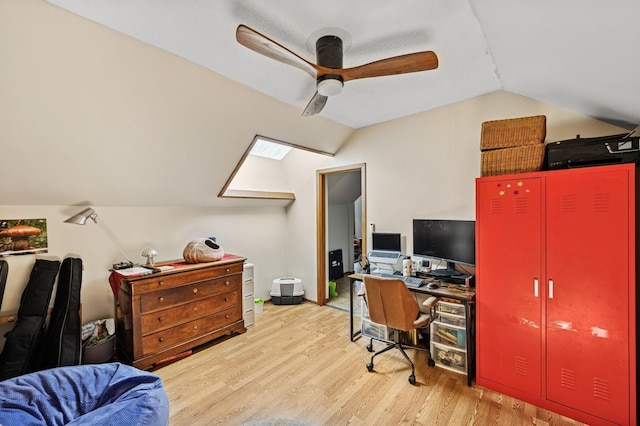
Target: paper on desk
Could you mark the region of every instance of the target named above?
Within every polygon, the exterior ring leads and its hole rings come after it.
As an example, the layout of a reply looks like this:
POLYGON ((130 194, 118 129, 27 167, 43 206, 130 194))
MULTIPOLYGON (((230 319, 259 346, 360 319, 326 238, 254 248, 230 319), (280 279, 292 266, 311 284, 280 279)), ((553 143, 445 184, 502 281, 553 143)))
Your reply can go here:
POLYGON ((149 274, 153 273, 153 271, 149 269, 142 267, 132 267, 130 268, 122 269, 115 271, 119 274, 124 276, 141 275, 149 274))

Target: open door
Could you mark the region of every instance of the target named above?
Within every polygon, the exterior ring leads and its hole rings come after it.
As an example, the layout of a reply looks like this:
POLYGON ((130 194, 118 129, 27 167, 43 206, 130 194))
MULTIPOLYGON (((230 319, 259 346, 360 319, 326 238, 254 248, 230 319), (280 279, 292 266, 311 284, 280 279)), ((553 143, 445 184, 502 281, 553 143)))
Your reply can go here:
POLYGON ((360 222, 362 241, 361 247, 366 247, 366 194, 365 163, 355 165, 345 166, 321 170, 317 171, 317 235, 316 239, 317 243, 317 301, 319 305, 323 305, 327 303, 328 269, 328 246, 327 248, 329 223, 328 222, 329 177, 339 173, 360 172, 360 192, 362 199, 362 208, 360 222))

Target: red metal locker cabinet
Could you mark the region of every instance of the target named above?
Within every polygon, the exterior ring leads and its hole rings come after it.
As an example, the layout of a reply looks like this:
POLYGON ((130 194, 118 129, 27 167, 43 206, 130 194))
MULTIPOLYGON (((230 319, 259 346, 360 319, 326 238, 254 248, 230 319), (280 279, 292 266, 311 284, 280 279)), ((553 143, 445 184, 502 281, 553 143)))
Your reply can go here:
POLYGON ((637 415, 636 342, 636 191, 637 173, 634 164, 620 165, 480 178, 476 181, 477 365, 477 383, 534 404, 591 424, 635 424, 637 415))
POLYGON ((620 424, 629 422, 629 315, 627 301, 629 297, 631 237, 633 226, 629 204, 633 199, 632 171, 598 167, 578 170, 574 173, 550 174, 546 177, 547 271, 546 344, 547 399, 620 424))
POLYGON ((539 286, 542 279, 543 234, 542 199, 541 178, 509 177, 478 180, 476 192, 477 196, 476 227, 477 274, 478 282, 476 291, 477 305, 477 383, 490 387, 487 382, 496 382, 517 390, 540 397, 542 376, 542 349, 541 345, 542 309, 539 286))

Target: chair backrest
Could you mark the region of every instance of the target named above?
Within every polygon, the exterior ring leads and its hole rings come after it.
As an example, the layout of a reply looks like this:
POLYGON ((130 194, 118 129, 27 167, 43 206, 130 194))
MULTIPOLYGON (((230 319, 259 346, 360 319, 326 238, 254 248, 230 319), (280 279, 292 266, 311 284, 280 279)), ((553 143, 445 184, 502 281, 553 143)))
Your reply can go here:
POLYGON ((409 331, 414 329, 414 322, 418 317, 420 311, 417 303, 402 280, 393 278, 383 278, 371 275, 365 275, 363 279, 369 316, 373 322, 385 325, 392 328, 405 331, 409 331))

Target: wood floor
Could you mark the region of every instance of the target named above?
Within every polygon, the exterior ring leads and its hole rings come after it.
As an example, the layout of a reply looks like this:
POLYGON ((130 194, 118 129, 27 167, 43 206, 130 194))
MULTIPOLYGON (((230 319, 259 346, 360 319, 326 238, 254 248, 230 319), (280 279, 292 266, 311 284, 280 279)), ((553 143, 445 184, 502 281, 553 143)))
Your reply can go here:
POLYGON ((375 372, 368 372, 365 366, 370 356, 366 349, 367 339, 348 340, 349 314, 340 310, 308 303, 285 306, 266 303, 262 314, 256 316, 256 325, 243 334, 229 339, 155 371, 163 380, 170 402, 170 424, 174 426, 221 425, 401 425, 576 425, 580 423, 478 386, 468 387, 465 376, 427 365, 428 352, 409 351, 416 365, 417 386, 408 383, 410 368, 397 350, 376 357, 375 372))
POLYGON ((346 274, 344 277, 335 280, 336 284, 336 290, 339 296, 332 298, 330 298, 326 305, 349 312, 349 300, 350 280, 346 274))

